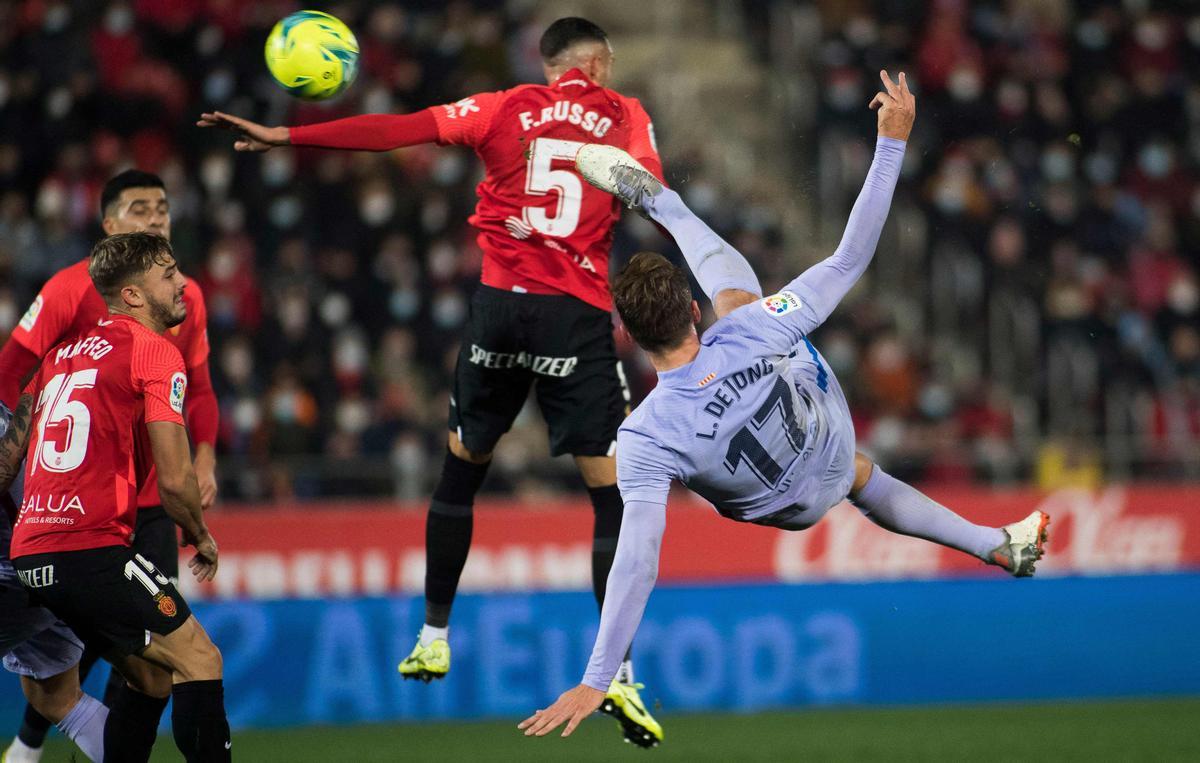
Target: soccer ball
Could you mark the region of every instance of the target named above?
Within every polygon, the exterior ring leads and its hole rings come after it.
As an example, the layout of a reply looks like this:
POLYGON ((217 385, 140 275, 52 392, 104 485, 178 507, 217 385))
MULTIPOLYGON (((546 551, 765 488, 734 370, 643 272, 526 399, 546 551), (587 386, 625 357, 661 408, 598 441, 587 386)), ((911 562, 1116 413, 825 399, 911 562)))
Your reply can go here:
POLYGON ((352 83, 357 73, 359 49, 355 36, 345 24, 335 17, 318 11, 304 10, 289 15, 276 24, 267 39, 265 49, 266 63, 274 79, 292 95, 307 100, 322 100, 337 95, 352 83))

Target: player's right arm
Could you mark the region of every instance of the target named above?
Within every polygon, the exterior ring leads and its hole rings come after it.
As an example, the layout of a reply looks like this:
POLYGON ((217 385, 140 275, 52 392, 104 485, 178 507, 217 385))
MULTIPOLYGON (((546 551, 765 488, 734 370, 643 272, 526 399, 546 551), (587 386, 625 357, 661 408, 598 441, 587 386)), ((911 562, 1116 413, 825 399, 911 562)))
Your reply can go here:
POLYGON ((623 429, 619 432, 617 457, 618 481, 624 503, 624 511, 616 555, 607 582, 600 625, 592 655, 581 683, 561 695, 550 707, 538 711, 517 725, 527 736, 543 736, 565 723, 564 737, 569 736, 583 719, 599 708, 637 629, 657 577, 659 554, 665 523, 666 500, 674 468, 674 456, 638 431, 623 429))
POLYGON ((666 523, 666 504, 672 477, 676 472, 674 455, 659 445, 649 436, 636 430, 622 429, 618 436, 617 464, 618 482, 624 505, 624 511, 615 558, 608 579, 598 634, 582 683, 600 691, 607 690, 632 642, 657 578, 661 545, 666 523))
POLYGON ((427 143, 446 145, 477 145, 485 133, 497 108, 504 98, 504 92, 489 92, 474 95, 452 103, 432 107, 410 114, 368 114, 308 125, 268 127, 242 118, 220 112, 203 113, 197 124, 202 127, 223 127, 239 134, 234 146, 237 151, 261 152, 285 145, 353 150, 384 151, 427 143))
POLYGON ((785 286, 784 290, 759 302, 762 309, 748 307, 740 312, 746 334, 761 340, 774 352, 786 354, 809 333, 824 322, 865 271, 872 259, 888 213, 915 115, 915 100, 908 88, 905 75, 901 72, 898 83, 893 83, 885 72, 880 72, 887 93, 878 93, 871 103, 871 108, 878 108, 878 136, 874 159, 862 189, 853 207, 841 242, 832 255, 811 267, 785 286))

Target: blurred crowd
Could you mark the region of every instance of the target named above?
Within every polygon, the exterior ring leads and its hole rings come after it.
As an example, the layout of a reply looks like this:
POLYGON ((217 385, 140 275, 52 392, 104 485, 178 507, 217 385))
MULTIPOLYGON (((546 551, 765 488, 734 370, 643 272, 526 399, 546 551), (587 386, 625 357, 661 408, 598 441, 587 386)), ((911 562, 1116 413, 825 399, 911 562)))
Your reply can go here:
MULTIPOLYGON (((863 295, 822 330, 818 343, 848 388, 865 447, 908 478, 932 480, 1098 479, 1100 475, 1181 476, 1200 436, 1200 185, 1200 14, 1161 4, 1040 0, 982 3, 938 0, 919 16, 903 2, 817 3, 824 33, 810 54, 820 137, 795 140, 796 162, 813 168, 813 192, 829 225, 840 227, 869 162, 870 124, 861 117, 880 68, 908 67, 919 90, 918 127, 879 262, 863 295)), ((0 339, 4 339, 46 277, 85 255, 98 234, 98 191, 106 179, 128 165, 159 173, 168 185, 177 255, 207 296, 213 375, 223 414, 219 446, 226 499, 371 495, 426 496, 444 444, 450 378, 481 256, 467 224, 480 164, 467 150, 421 147, 385 154, 280 149, 261 156, 234 153, 229 135, 194 127, 199 112, 214 108, 273 124, 298 124, 369 112, 403 112, 542 77, 536 44, 545 22, 528 2, 342 2, 325 7, 356 30, 362 51, 359 79, 343 98, 320 106, 294 101, 267 78, 261 40, 295 2, 132 0, 100 3, 26 0, 0 4, 0 339)), ((660 133, 669 179, 763 270, 769 289, 790 275, 770 211, 722 203, 719 189, 693 182, 704 155, 670 152, 670 135, 660 133)), ((549 461, 541 422, 531 409, 502 448, 484 491, 530 495, 574 484, 570 460, 549 461)), ((619 229, 614 255, 618 263, 639 247, 669 248, 642 220, 629 219, 619 229)), ((637 398, 654 382, 647 364, 628 346, 622 348, 637 398)), ((746 3, 751 29, 765 3, 746 3)))
MULTIPOLYGON (((1094 484, 1105 478, 1193 478, 1200 474, 1200 65, 1200 10, 1193 3, 1140 0, 1013 0, 986 2, 934 0, 918 13, 910 3, 880 2, 819 2, 821 40, 806 53, 815 81, 817 139, 798 140, 796 150, 809 158, 822 211, 849 208, 869 161, 869 126, 860 112, 878 86, 878 71, 906 69, 918 89, 918 119, 889 226, 862 299, 827 326, 820 344, 850 391, 862 446, 910 477, 929 480, 1035 479, 1043 485, 1094 484)), ((839 228, 845 215, 822 215, 839 228)))

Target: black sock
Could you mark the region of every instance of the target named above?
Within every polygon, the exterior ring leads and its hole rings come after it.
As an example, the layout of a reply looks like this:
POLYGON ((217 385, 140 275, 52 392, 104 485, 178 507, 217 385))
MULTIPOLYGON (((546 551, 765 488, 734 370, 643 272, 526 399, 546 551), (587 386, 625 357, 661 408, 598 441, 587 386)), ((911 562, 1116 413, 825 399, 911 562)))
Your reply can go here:
POLYGON ((231 738, 223 701, 223 682, 219 679, 179 683, 174 685, 172 695, 174 701, 172 719, 173 735, 177 746, 188 763, 223 763, 231 760, 231 738))
POLYGON ((21 742, 31 748, 40 748, 44 744, 51 722, 38 713, 32 706, 27 704, 18 736, 21 742))
MULTIPOLYGON (((118 696, 127 686, 125 678, 119 671, 114 668, 110 672, 102 700, 105 705, 111 708, 117 700, 118 696)), ((83 680, 83 676, 81 676, 80 683, 82 684, 83 680)))
MULTIPOLYGON (((594 510, 594 525, 592 558, 593 590, 598 606, 602 609, 608 576, 614 560, 623 514, 623 504, 618 487, 614 485, 596 488, 587 488, 594 510)), ((624 659, 631 658, 628 650, 624 659)))
POLYGON ((105 760, 138 763, 148 760, 157 735, 157 729, 168 699, 152 697, 132 689, 123 680, 113 695, 104 731, 105 760))
POLYGON ((618 487, 614 485, 588 489, 594 512, 594 521, 592 563, 594 595, 598 605, 602 607, 608 577, 614 559, 623 513, 623 505, 618 487))
POLYGON ((426 535, 426 576, 425 580, 426 622, 434 627, 446 627, 461 574, 469 552, 473 528, 473 503, 490 463, 474 464, 464 460, 447 451, 440 480, 433 494, 427 518, 426 535))
MULTIPOLYGON (((32 748, 41 748, 50 728, 53 724, 38 713, 32 706, 27 704, 18 736, 22 743, 32 748)), ((79 680, 81 685, 100 656, 100 651, 86 645, 79 664, 79 680)), ((111 706, 106 693, 105 704, 111 706)))

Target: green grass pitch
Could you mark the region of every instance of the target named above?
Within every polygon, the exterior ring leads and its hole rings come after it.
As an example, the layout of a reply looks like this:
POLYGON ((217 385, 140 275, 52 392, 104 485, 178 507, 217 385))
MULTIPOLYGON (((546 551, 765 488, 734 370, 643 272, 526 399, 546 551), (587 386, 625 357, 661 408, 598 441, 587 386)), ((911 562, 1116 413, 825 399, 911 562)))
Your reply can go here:
MULTIPOLYGON (((1200 761, 1200 698, 1190 699, 923 708, 813 710, 742 715, 663 715, 666 741, 656 750, 638 750, 620 741, 615 721, 599 716, 587 719, 571 738, 523 739, 513 722, 396 724, 243 732, 234 735, 234 760, 307 762, 348 761, 355 763, 406 761, 639 761, 649 763, 668 761, 860 761, 1200 761)), ((160 737, 152 761, 180 761, 170 736, 160 737)), ((67 744, 55 738, 43 759, 49 763, 72 759, 67 744)))

